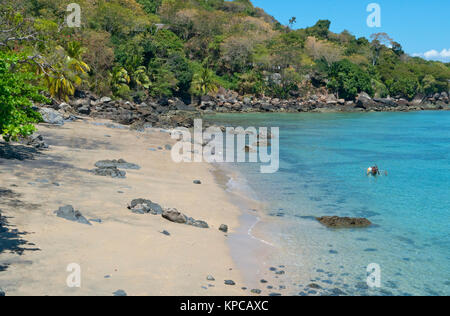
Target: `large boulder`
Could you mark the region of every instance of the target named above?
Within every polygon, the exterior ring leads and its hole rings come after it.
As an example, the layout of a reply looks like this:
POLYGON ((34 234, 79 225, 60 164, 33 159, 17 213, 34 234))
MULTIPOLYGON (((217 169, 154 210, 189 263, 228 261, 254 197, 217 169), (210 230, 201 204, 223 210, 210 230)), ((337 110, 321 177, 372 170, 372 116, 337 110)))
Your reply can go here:
POLYGON ((368 94, 364 92, 362 92, 357 96, 356 101, 356 106, 354 107, 360 108, 367 109, 376 105, 376 104, 368 94))
POLYGON ((53 109, 49 108, 41 108, 40 107, 39 112, 41 115, 44 122, 49 124, 56 125, 60 125, 60 126, 64 125, 64 119, 62 115, 57 111, 53 109))
POLYGON ((372 224, 370 221, 364 218, 351 218, 347 217, 329 216, 323 216, 325 217, 320 217, 316 219, 322 224, 330 228, 358 228, 371 226, 372 224))

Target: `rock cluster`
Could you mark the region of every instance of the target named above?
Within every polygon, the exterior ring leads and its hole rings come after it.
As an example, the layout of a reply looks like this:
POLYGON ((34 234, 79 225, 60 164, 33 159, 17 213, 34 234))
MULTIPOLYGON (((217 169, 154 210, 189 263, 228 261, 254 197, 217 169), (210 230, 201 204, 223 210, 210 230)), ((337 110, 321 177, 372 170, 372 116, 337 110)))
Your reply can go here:
POLYGON ((92 170, 95 175, 102 176, 106 176, 114 178, 126 178, 126 172, 119 169, 129 169, 138 170, 141 168, 137 164, 129 163, 123 159, 119 159, 117 160, 102 160, 95 163, 96 169, 92 170))
POLYGON ((128 205, 128 209, 137 214, 144 214, 161 215, 165 219, 172 222, 180 224, 184 224, 200 228, 209 228, 209 226, 206 222, 201 220, 197 220, 184 214, 180 212, 175 208, 171 208, 163 209, 159 204, 155 203, 150 200, 140 198, 142 199, 138 199, 132 200, 130 204, 128 205))
POLYGON ((200 99, 198 109, 202 111, 227 112, 322 112, 326 111, 343 112, 372 111, 407 111, 435 109, 449 109, 449 98, 450 92, 445 92, 428 96, 418 96, 411 101, 401 98, 372 98, 366 93, 360 93, 356 99, 351 101, 347 101, 343 99, 339 99, 332 94, 311 95, 282 100, 277 98, 263 97, 259 98, 255 97, 248 97, 240 96, 232 92, 214 97, 207 96, 200 99))
POLYGON ((124 125, 130 125, 134 130, 141 131, 148 127, 192 127, 194 118, 199 118, 203 113, 214 112, 346 112, 373 111, 404 111, 450 109, 449 91, 426 96, 417 96, 412 100, 407 100, 399 97, 393 98, 372 98, 366 93, 360 93, 355 100, 348 101, 327 93, 305 95, 307 96, 293 96, 289 99, 282 99, 267 97, 242 96, 232 91, 223 91, 215 96, 205 96, 192 100, 190 106, 178 98, 162 98, 157 100, 149 99, 144 102, 133 102, 121 100, 114 100, 108 97, 99 98, 89 93, 78 91, 73 99, 68 103, 59 103, 55 102, 49 107, 39 109, 46 123, 62 125, 67 120, 76 119, 78 115, 88 115, 96 118, 109 119, 124 125))
POLYGON ((322 224, 328 227, 333 228, 354 228, 367 227, 372 225, 372 223, 368 220, 364 218, 351 218, 347 217, 329 216, 323 216, 325 217, 320 217, 316 219, 322 224))

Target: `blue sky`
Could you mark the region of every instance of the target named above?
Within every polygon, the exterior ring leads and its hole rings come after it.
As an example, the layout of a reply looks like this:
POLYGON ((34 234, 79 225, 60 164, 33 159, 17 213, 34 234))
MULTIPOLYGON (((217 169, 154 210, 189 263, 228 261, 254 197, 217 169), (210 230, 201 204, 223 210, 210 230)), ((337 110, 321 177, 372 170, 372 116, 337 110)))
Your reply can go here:
POLYGON ((295 27, 313 26, 318 19, 328 19, 332 22, 331 27, 332 32, 340 32, 345 29, 358 36, 369 37, 372 33, 386 32, 396 41, 402 44, 405 52, 412 55, 417 54, 430 59, 444 60, 450 63, 450 0, 308 0, 251 0, 255 6, 260 7, 286 25, 293 15, 298 19, 295 27), (367 18, 370 13, 365 10, 370 3, 379 3, 381 10, 381 28, 371 28, 367 26, 367 18))

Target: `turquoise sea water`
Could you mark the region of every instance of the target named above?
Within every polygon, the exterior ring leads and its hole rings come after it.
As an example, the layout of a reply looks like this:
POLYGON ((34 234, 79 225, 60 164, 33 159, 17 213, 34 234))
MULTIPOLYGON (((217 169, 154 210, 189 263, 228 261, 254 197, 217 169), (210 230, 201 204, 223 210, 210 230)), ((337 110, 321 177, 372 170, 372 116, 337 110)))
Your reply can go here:
MULTIPOLYGON (((286 250, 281 258, 273 260, 289 267, 291 282, 295 285, 307 278, 307 282, 313 281, 324 287, 338 288, 351 295, 450 295, 450 112, 413 112, 409 113, 339 113, 259 114, 217 115, 210 119, 214 122, 233 126, 278 126, 280 130, 280 170, 274 174, 260 174, 258 164, 238 164, 234 165, 245 177, 256 197, 268 203, 267 213, 273 217, 273 222, 265 223, 264 229, 270 241, 286 250), (316 222, 313 217, 326 215, 365 217, 369 219, 376 225, 368 229, 342 230, 328 229, 316 222), (381 269, 381 288, 374 290, 366 289, 366 267, 371 263, 377 263, 381 269), (365 176, 365 169, 375 163, 383 170, 387 170, 389 175, 376 178, 365 176)), ((289 294, 297 294, 293 289, 289 294)))

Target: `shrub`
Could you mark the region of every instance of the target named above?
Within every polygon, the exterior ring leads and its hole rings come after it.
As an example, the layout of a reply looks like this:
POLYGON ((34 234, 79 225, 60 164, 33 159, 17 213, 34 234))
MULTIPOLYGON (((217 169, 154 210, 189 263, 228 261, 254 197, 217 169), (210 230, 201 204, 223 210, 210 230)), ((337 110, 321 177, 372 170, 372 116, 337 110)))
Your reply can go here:
POLYGON ((19 57, 13 54, 0 52, 0 133, 6 141, 15 140, 20 136, 24 137, 32 134, 35 130, 33 123, 38 123, 41 119, 41 115, 32 109, 33 101, 38 102, 47 102, 47 99, 40 94, 40 89, 32 85, 31 82, 37 79, 34 74, 17 69, 19 57))

